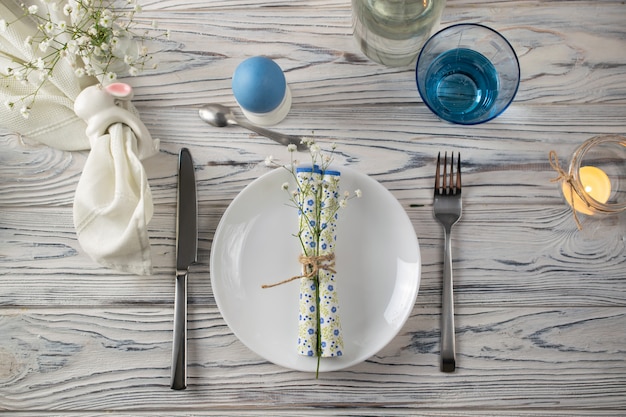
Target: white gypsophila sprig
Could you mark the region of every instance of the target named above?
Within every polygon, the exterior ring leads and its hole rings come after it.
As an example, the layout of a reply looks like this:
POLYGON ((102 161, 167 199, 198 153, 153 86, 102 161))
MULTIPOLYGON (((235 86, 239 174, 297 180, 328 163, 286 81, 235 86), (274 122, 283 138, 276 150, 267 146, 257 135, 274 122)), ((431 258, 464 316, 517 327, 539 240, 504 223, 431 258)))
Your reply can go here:
MULTIPOLYGON (((286 147, 290 155, 290 163, 287 165, 280 165, 275 158, 271 155, 265 158, 265 165, 269 167, 281 167, 287 170, 292 178, 293 183, 296 184, 295 189, 290 189, 290 182, 281 183, 281 189, 288 192, 290 205, 298 210, 299 213, 304 213, 305 196, 310 195, 313 188, 319 191, 334 185, 320 181, 308 183, 299 187, 296 173, 296 169, 299 165, 299 161, 294 156, 297 150, 297 145, 290 144, 286 147)), ((328 170, 334 159, 335 150, 337 149, 337 145, 333 142, 330 147, 331 151, 325 151, 311 138, 304 138, 301 143, 306 145, 309 151, 310 161, 312 167, 318 167, 322 174, 328 170)), ((361 198, 362 194, 361 190, 358 189, 353 192, 346 191, 341 197, 335 200, 323 200, 323 192, 314 193, 316 196, 316 205, 320 207, 325 206, 329 211, 331 216, 340 209, 347 207, 348 201, 354 198, 361 198)), ((302 236, 305 231, 301 228, 296 235, 302 244, 302 236)), ((305 228, 309 227, 311 222, 305 220, 300 224, 305 228)), ((320 231, 311 229, 307 232, 314 234, 320 231)), ((331 181, 339 181, 339 177, 333 177, 331 181)))
POLYGON ((3 16, 0 20, 0 36, 4 35, 10 26, 23 19, 27 25, 34 21, 31 34, 25 34, 22 45, 25 52, 20 57, 1 50, 0 53, 9 63, 0 73, 1 78, 10 78, 23 84, 31 86, 30 93, 7 105, 12 109, 18 108, 23 117, 28 117, 40 90, 54 75, 54 71, 60 60, 66 60, 73 70, 76 77, 92 76, 105 85, 124 75, 136 76, 153 60, 145 43, 149 39, 164 35, 169 38, 169 31, 156 30, 156 25, 145 22, 139 22, 136 16, 142 9, 135 0, 128 0, 126 6, 115 0, 41 0, 38 4, 22 5, 23 14, 12 21, 3 16), (22 57, 31 55, 30 61, 22 57))

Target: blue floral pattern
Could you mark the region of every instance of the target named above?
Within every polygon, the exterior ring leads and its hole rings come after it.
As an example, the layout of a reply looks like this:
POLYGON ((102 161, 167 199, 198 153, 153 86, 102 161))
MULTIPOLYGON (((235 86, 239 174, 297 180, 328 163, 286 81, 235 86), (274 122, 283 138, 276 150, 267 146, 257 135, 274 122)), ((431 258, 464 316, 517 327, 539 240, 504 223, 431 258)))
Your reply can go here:
MULTIPOLYGON (((307 356, 317 356, 317 351, 323 357, 343 356, 343 338, 339 316, 339 306, 336 288, 336 274, 325 269, 320 269, 316 277, 302 278, 300 286, 299 315, 298 353, 307 356), (319 293, 319 323, 316 301, 316 293, 319 293), (320 346, 318 350, 318 330, 320 346), (316 287, 319 280, 319 289, 316 287)), ((309 256, 315 255, 320 256, 334 253, 336 238, 337 207, 339 196, 339 183, 340 173, 336 171, 322 171, 317 167, 311 168, 298 168, 296 175, 299 191, 303 192, 302 211, 299 213, 304 255, 309 256), (319 199, 320 207, 316 203, 316 195, 319 199), (311 227, 301 227, 308 223, 311 227)))

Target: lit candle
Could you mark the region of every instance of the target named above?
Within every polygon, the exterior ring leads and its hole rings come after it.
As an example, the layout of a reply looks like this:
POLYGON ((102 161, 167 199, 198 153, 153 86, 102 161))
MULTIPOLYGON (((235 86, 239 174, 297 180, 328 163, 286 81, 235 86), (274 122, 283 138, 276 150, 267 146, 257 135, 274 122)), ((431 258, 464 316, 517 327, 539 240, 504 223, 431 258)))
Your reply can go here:
MULTIPOLYGON (((580 168, 579 173, 579 178, 584 190, 584 193, 589 197, 600 203, 606 203, 611 193, 611 186, 610 179, 604 171, 594 166, 585 166, 580 168)), ((593 212, 575 191, 572 196, 571 185, 567 182, 563 182, 562 187, 564 195, 568 204, 572 205, 572 197, 573 199, 573 206, 578 212, 591 215, 593 212)))

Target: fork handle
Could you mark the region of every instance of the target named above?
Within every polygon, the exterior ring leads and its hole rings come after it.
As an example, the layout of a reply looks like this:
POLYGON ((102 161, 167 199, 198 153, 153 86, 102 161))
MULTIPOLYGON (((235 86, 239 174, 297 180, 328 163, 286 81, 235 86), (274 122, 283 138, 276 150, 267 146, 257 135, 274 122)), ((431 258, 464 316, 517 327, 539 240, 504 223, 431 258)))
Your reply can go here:
POLYGON ((453 292, 453 278, 452 267, 451 244, 451 232, 450 228, 444 228, 445 239, 444 248, 443 277, 442 302, 441 344, 441 372, 454 372, 456 360, 455 345, 454 307, 453 292))

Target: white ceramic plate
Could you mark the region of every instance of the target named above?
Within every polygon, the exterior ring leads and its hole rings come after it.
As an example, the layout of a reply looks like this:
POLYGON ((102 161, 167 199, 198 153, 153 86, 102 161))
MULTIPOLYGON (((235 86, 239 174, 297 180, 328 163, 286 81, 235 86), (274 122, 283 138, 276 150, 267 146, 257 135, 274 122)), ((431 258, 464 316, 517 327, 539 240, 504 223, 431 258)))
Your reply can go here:
MULTIPOLYGON (((318 358, 298 355, 297 350, 299 282, 295 281, 263 290, 261 285, 274 283, 299 274, 302 266, 298 263, 299 245, 296 237, 298 218, 297 210, 289 204, 289 194, 280 187, 287 181, 294 190, 295 182, 287 170, 280 168, 267 173, 251 183, 233 200, 218 225, 211 250, 211 283, 219 309, 234 334, 249 348, 265 359, 290 369, 315 372, 318 358)), ((342 167, 340 185, 342 191, 362 190, 362 198, 349 200, 347 207, 339 211, 336 250, 337 289, 344 342, 344 356, 321 359, 320 372, 342 369, 364 361, 379 351, 395 337, 411 313, 418 292, 421 268, 419 245, 412 225, 405 211, 389 191, 376 181, 361 173, 342 167)))

